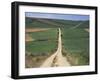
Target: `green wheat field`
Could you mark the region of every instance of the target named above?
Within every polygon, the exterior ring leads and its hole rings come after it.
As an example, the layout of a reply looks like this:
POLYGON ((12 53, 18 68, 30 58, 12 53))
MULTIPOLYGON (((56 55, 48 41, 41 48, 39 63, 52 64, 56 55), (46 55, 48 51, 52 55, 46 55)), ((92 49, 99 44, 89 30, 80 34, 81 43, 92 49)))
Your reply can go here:
POLYGON ((25 17, 25 29, 26 27, 25 36, 25 67, 28 68, 38 67, 52 54, 57 50, 58 36, 58 28, 60 28, 62 32, 62 52, 63 56, 67 58, 71 65, 72 66, 76 66, 89 65, 89 20, 83 21, 65 20, 51 19, 35 18, 25 17))

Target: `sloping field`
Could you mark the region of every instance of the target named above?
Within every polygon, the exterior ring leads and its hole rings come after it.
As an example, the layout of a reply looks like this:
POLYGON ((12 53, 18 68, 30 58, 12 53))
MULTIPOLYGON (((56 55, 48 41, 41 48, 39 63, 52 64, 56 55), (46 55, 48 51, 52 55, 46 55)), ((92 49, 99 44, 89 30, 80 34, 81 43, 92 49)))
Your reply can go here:
POLYGON ((33 41, 29 41, 27 42, 26 40, 25 47, 26 54, 25 57, 25 67, 27 68, 40 67, 40 66, 45 60, 47 58, 53 53, 56 51, 57 47, 57 42, 58 44, 57 40, 57 36, 58 30, 55 28, 50 29, 52 28, 48 29, 44 31, 44 28, 41 32, 41 30, 37 31, 38 30, 34 31, 32 30, 31 32, 31 30, 27 32, 26 31, 26 36, 28 33, 28 36, 31 36, 27 38, 31 39, 29 38, 32 37, 30 38, 35 39, 33 41))
POLYGON ((39 55, 44 54, 49 54, 54 51, 57 47, 57 29, 55 28, 51 29, 45 31, 41 31, 28 33, 34 40, 35 41, 27 42, 26 43, 26 51, 34 55, 38 55, 41 54, 39 55))
POLYGON ((78 21, 66 20, 62 20, 50 19, 46 19, 36 18, 38 19, 34 18, 30 18, 26 17, 26 27, 31 28, 63 28, 61 27, 65 28, 64 27, 68 28, 73 27, 78 24, 80 23, 84 23, 79 26, 82 28, 88 28, 89 26, 89 21, 78 21))
POLYGON ((83 29, 78 28, 71 30, 70 29, 64 30, 66 29, 62 29, 63 34, 62 38, 63 42, 63 51, 65 55, 68 55, 66 56, 70 59, 69 60, 72 64, 73 65, 85 65, 89 64, 89 33, 83 29))

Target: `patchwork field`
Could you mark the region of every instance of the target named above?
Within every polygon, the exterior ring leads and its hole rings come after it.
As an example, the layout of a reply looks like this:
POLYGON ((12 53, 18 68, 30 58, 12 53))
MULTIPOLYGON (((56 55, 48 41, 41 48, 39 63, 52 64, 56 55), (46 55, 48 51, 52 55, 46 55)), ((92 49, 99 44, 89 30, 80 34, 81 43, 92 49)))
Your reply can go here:
MULTIPOLYGON (((43 31, 39 31, 35 32, 37 31, 30 32, 26 32, 26 36, 28 33, 28 35, 35 40, 26 42, 26 55, 27 55, 26 59, 27 57, 26 63, 29 63, 27 61, 29 61, 31 59, 36 59, 36 60, 33 60, 33 63, 36 64, 35 67, 37 67, 38 63, 37 65, 37 60, 41 63, 41 62, 47 58, 44 57, 47 57, 51 54, 56 51, 57 47, 57 28, 50 28, 50 29, 43 31)), ((26 64, 26 66, 30 66, 30 62, 29 64, 26 64)))
POLYGON ((62 53, 64 57, 66 57, 72 66, 83 65, 88 65, 89 63, 89 32, 89 21, 78 21, 62 20, 43 19, 27 18, 26 16, 26 36, 25 47, 26 52, 25 65, 26 68, 39 67, 40 67, 41 64, 57 50, 58 40, 58 28, 62 29, 61 30, 62 46, 62 53))

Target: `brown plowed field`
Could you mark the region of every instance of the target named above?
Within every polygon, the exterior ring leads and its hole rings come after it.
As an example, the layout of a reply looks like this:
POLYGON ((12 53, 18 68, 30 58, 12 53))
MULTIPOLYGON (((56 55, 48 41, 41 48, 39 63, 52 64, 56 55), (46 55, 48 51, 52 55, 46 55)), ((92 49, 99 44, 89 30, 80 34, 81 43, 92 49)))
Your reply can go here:
POLYGON ((27 28, 26 27, 25 32, 33 32, 44 31, 49 29, 51 28, 27 28))

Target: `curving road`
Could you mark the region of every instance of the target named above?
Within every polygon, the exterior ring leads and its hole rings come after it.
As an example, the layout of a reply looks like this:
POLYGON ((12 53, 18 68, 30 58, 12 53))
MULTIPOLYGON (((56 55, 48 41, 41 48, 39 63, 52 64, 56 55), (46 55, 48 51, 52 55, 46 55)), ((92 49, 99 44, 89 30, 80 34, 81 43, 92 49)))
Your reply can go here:
POLYGON ((52 67, 65 66, 70 66, 70 64, 64 56, 63 58, 62 51, 62 46, 61 33, 61 29, 59 27, 59 32, 58 43, 58 47, 57 51, 45 60, 45 62, 39 67, 52 67))

